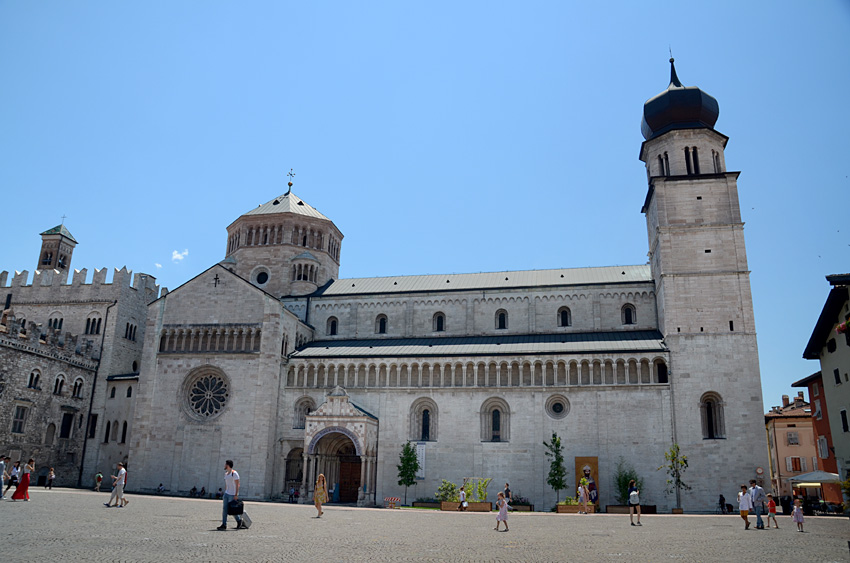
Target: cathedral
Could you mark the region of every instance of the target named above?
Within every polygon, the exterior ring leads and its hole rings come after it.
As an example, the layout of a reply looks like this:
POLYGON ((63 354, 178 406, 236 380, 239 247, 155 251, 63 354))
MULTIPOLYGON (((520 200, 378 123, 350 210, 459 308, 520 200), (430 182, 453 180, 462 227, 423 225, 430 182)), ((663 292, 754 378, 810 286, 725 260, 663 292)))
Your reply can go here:
MULTIPOLYGON (((135 322, 112 321, 110 343, 100 342, 101 356, 134 364, 98 374, 85 430, 86 446, 81 475, 93 474, 108 457, 129 463, 130 490, 153 491, 161 483, 173 493, 183 493, 194 487, 219 488, 224 460, 235 460, 245 498, 274 499, 294 486, 308 503, 317 474, 325 473, 335 502, 372 506, 405 494, 398 482, 399 453, 408 441, 415 444, 420 466, 412 496, 432 497, 443 479, 493 478, 545 510, 554 505, 557 493, 546 484, 549 465, 544 444, 555 433, 563 440, 569 496, 575 493, 573 481, 589 473, 600 505, 616 504, 614 476, 618 462, 625 459, 645 481, 641 499, 666 511, 676 504, 675 496, 665 493, 664 453, 676 442, 689 460, 681 502, 688 511, 713 510, 718 494, 732 495, 741 483, 761 476, 767 461, 755 324, 735 172, 725 169, 726 136, 713 129, 720 112, 717 100, 698 88, 681 85, 671 59, 670 86, 644 104, 640 156, 647 169, 647 190, 641 211, 646 217, 649 262, 640 265, 483 273, 339 279, 343 234, 334 222, 290 190, 236 218, 228 227, 224 259, 172 291, 159 292, 148 275, 129 286, 146 307, 116 307, 115 317, 131 311, 135 322), (122 425, 122 453, 111 452, 116 442, 116 388, 130 426, 122 425), (121 344, 120 354, 107 348, 121 344)), ((37 310, 10 292, 5 309, 46 324, 51 306, 37 310)), ((72 330, 89 333, 92 320, 79 317, 72 330)), ((108 316, 106 300, 96 316, 108 316)), ((70 300, 75 281, 63 295, 70 300)))

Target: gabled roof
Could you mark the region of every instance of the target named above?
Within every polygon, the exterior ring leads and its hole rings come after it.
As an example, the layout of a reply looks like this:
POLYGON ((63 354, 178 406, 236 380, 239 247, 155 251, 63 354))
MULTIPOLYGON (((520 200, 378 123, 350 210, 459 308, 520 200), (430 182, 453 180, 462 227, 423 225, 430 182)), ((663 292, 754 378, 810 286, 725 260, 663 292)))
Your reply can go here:
POLYGON ((292 213, 331 221, 325 216, 291 192, 288 192, 280 196, 271 200, 244 214, 245 215, 261 215, 285 213, 292 213))
POLYGON ((328 296, 373 294, 495 289, 546 287, 574 285, 590 285, 624 283, 653 283, 649 264, 637 266, 620 266, 543 270, 493 272, 489 273, 449 274, 341 279, 333 281, 328 285, 318 290, 317 295, 328 296))
POLYGON ((65 226, 61 224, 45 231, 41 233, 42 236, 47 235, 61 235, 69 239, 75 243, 77 242, 65 226))
POLYGON ((848 286, 838 286, 831 289, 808 343, 803 353, 803 358, 808 359, 819 359, 820 353, 827 341, 835 325, 842 308, 848 300, 848 286))
POLYGON ((373 357, 409 357, 486 356, 527 354, 555 354, 652 352, 663 353, 667 351, 662 335, 657 331, 629 331, 577 333, 459 337, 430 337, 387 339, 312 341, 291 355, 291 359, 373 357))

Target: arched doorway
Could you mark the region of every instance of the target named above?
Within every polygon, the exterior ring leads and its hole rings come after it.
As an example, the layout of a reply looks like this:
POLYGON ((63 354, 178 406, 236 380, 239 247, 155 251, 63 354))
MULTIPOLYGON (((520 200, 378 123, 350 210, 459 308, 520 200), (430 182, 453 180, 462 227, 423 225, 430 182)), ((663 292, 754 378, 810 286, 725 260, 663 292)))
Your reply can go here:
POLYGON ((357 455, 355 445, 349 437, 341 433, 332 432, 322 437, 316 444, 315 452, 318 456, 318 462, 317 473, 324 473, 328 484, 334 491, 331 502, 348 503, 358 503, 361 483, 361 458, 357 455))
POLYGON ((303 448, 293 448, 286 457, 285 463, 284 490, 288 497, 288 491, 292 488, 299 489, 303 478, 303 448))

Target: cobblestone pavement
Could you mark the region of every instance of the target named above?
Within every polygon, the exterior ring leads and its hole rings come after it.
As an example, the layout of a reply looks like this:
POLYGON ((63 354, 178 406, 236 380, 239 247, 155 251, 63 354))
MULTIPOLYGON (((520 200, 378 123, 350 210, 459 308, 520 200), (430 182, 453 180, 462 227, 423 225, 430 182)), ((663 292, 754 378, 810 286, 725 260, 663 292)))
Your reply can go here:
POLYGON ((644 517, 642 527, 630 527, 628 515, 559 515, 548 513, 510 513, 510 532, 494 532, 495 514, 445 512, 410 509, 363 509, 328 506, 322 519, 316 519, 313 506, 246 502, 246 509, 255 524, 248 530, 235 530, 232 517, 227 531, 215 531, 220 522, 221 501, 130 495, 131 504, 123 509, 103 507, 109 494, 69 489, 31 489, 31 502, 0 501, 0 557, 4 561, 228 561, 367 561, 375 563, 386 561, 619 561, 630 563, 667 560, 682 561, 849 561, 850 520, 846 518, 808 517, 805 524, 806 533, 798 533, 788 516, 779 516, 780 530, 745 531, 739 516, 664 515, 644 517))

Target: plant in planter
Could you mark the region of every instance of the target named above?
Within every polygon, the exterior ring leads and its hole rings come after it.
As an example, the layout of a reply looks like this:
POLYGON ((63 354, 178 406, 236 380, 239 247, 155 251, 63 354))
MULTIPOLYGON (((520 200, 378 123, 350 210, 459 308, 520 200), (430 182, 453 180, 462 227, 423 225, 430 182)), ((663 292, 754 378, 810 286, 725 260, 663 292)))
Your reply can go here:
POLYGON ((459 502, 459 490, 456 484, 443 479, 440 486, 435 494, 436 499, 441 502, 459 502))
MULTIPOLYGON (((485 479, 478 479, 475 485, 475 502, 486 502, 487 496, 487 489, 489 485, 493 478, 487 478, 485 479)), ((471 485, 471 480, 469 484, 471 485)))
POLYGON ((544 454, 551 460, 549 473, 547 478, 547 482, 556 492, 556 505, 559 501, 560 490, 566 489, 566 469, 564 465, 563 449, 560 438, 554 431, 550 442, 542 442, 547 449, 544 454))
POLYGON ((621 505, 626 505, 628 502, 628 494, 629 484, 631 480, 635 480, 635 485, 640 491, 643 487, 643 482, 634 468, 621 456, 618 460, 614 476, 615 480, 616 494, 616 500, 621 505))
POLYGON ((692 488, 682 480, 682 475, 688 467, 688 463, 687 456, 683 455, 678 444, 674 443, 671 447, 665 454, 665 459, 666 463, 659 467, 658 470, 664 469, 668 475, 666 482, 665 492, 670 493, 676 492, 676 506, 675 510, 679 513, 682 509, 681 504, 681 490, 689 491, 692 488))
POLYGON ((513 508, 522 511, 533 511, 533 505, 528 498, 523 496, 518 492, 512 495, 511 503, 510 503, 513 508))
POLYGON ((415 447, 408 441, 403 447, 399 457, 400 462, 397 466, 398 472, 398 484, 405 487, 405 491, 404 504, 407 505, 407 491, 409 486, 416 485, 416 474, 420 468, 415 447))

